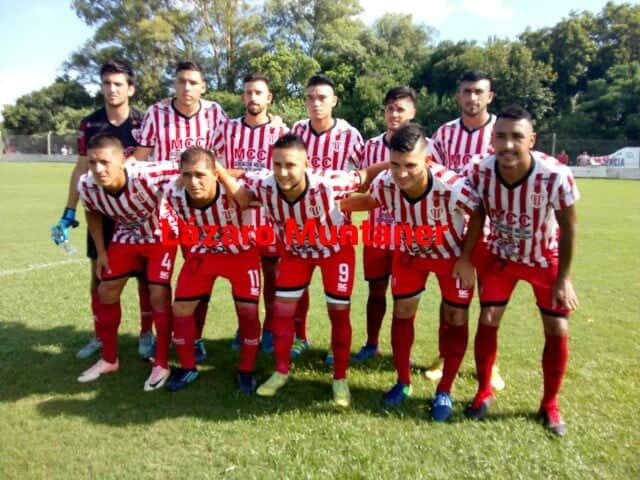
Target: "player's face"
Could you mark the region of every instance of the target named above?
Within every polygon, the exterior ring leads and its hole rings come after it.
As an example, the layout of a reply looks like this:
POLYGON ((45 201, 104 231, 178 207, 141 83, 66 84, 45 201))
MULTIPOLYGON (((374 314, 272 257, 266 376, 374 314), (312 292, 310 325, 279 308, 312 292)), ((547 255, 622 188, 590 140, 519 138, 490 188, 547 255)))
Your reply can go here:
POLYGON ((413 119, 416 113, 414 103, 408 98, 401 98, 389 102, 385 106, 384 114, 387 130, 393 132, 413 119))
POLYGON ((124 153, 120 150, 113 148, 97 148, 88 150, 88 155, 89 167, 94 177, 97 184, 101 187, 108 189, 112 187, 120 187, 124 182, 125 177, 124 172, 124 153))
POLYGON ((492 144, 498 164, 501 169, 516 169, 524 165, 528 165, 531 150, 535 142, 536 135, 530 122, 526 119, 516 120, 503 118, 499 118, 495 123, 492 136, 492 144))
POLYGON ((242 95, 242 100, 246 108, 247 113, 254 116, 259 115, 266 111, 272 100, 272 95, 269 91, 268 87, 264 81, 256 81, 254 82, 249 82, 244 84, 244 91, 242 95))
POLYGON ((302 192, 305 187, 305 171, 308 163, 308 159, 306 151, 295 148, 277 148, 273 150, 272 160, 274 175, 280 189, 286 195, 295 195, 302 192))
POLYGON ((489 104, 493 101, 494 94, 491 90, 491 85, 489 80, 481 80, 474 82, 462 82, 457 93, 456 98, 460 108, 464 115, 474 117, 485 113, 489 104))
POLYGON ((328 85, 315 85, 317 86, 308 87, 306 93, 305 102, 309 116, 311 120, 323 120, 331 117, 333 108, 337 105, 337 98, 332 87, 328 85))
POLYGON ((418 196, 423 193, 427 186, 427 157, 426 142, 418 142, 415 148, 409 152, 404 152, 390 151, 390 169, 394 181, 401 190, 412 197, 418 196))
POLYGON ((196 70, 182 70, 177 73, 174 83, 176 94, 176 100, 179 106, 186 107, 191 107, 199 103, 200 98, 207 88, 201 73, 196 70))
POLYGON ((102 77, 102 81, 101 88, 106 104, 112 107, 119 107, 125 104, 128 104, 129 99, 134 93, 134 86, 129 84, 127 80, 127 75, 123 73, 105 73, 102 77))
POLYGON ((181 164, 181 181, 187 192, 190 197, 197 202, 201 202, 205 203, 213 200, 217 192, 217 174, 212 166, 205 157, 191 162, 181 164))

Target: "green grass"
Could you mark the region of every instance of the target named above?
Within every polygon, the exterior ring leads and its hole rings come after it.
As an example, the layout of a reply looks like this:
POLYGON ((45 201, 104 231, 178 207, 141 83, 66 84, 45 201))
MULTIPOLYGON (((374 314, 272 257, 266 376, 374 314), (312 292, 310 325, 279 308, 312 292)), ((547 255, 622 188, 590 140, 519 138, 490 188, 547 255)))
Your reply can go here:
MULTIPOLYGON (((551 439, 533 418, 541 395, 540 357, 543 342, 542 327, 529 286, 518 286, 501 327, 499 363, 508 387, 498 395, 488 421, 476 423, 464 419, 463 407, 476 390, 470 349, 453 390, 456 401, 453 421, 445 425, 429 423, 427 403, 435 387, 418 372, 413 373, 414 394, 400 410, 386 413, 380 406, 381 395, 396 381, 390 355, 388 316, 383 327, 382 358, 367 367, 352 367, 349 378, 355 405, 345 412, 331 405, 330 371, 323 363, 329 330, 318 273, 314 278, 309 329, 314 349, 295 364, 291 383, 274 399, 238 397, 233 382, 237 354, 228 347, 236 326, 227 282, 217 283, 205 333, 209 355, 200 380, 179 395, 141 390, 150 368, 135 353, 138 320, 134 286, 126 288, 120 346, 121 371, 90 384, 78 384, 74 378, 91 363, 73 357, 92 332, 87 298, 88 265, 83 257, 84 225, 71 234, 80 252, 70 263, 26 270, 29 266, 69 260, 50 242, 48 227, 57 220, 64 204, 71 165, 2 163, 0 167, 0 479, 132 478, 327 479, 460 478, 592 478, 631 479, 640 477, 639 373, 640 369, 640 182, 580 180, 579 240, 573 275, 581 306, 571 319, 571 357, 560 401, 570 434, 562 440, 551 439)), ((438 290, 432 280, 420 306, 413 359, 423 368, 436 352, 438 290)), ((364 341, 366 286, 359 271, 353 299, 354 352, 364 341)), ((256 370, 261 381, 273 371, 271 357, 260 355, 256 370)), ((476 301, 471 311, 475 331, 476 301)))

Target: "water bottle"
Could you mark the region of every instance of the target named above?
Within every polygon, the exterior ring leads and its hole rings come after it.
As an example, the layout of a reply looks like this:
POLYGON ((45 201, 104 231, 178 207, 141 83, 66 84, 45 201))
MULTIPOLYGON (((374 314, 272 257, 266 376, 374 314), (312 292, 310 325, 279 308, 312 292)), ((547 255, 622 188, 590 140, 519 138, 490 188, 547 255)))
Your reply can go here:
POLYGON ((65 238, 64 232, 60 226, 56 225, 51 225, 51 233, 55 243, 62 248, 66 255, 69 256, 73 255, 77 252, 77 248, 74 245, 70 244, 67 238, 65 238))

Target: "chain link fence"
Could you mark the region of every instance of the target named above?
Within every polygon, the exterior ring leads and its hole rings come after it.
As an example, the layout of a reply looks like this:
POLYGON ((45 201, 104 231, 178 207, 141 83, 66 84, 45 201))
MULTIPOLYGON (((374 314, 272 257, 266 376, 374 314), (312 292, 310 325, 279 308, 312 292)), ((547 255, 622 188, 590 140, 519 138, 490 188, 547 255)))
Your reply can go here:
POLYGON ((3 154, 33 154, 56 155, 72 155, 77 154, 77 134, 60 135, 54 132, 41 133, 30 135, 20 135, 5 131, 0 134, 0 148, 3 154))

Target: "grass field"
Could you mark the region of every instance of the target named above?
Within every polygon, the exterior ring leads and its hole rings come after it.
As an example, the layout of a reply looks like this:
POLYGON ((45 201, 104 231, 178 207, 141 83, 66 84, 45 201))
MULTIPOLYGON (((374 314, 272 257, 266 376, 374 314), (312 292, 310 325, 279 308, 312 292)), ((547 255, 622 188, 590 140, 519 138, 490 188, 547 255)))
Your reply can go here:
MULTIPOLYGON (((468 351, 454 389, 454 419, 447 425, 428 422, 428 402, 436 387, 417 370, 413 373, 414 395, 398 411, 386 412, 380 406, 381 395, 396 381, 390 355, 388 316, 383 327, 382 357, 369 366, 350 369, 350 382, 355 404, 345 412, 331 404, 330 370, 322 363, 330 337, 318 273, 314 278, 309 328, 313 349, 293 367, 293 381, 274 399, 237 396, 233 380, 237 355, 228 348, 235 326, 227 283, 217 283, 205 333, 209 358, 201 370, 201 379, 182 393, 143 392, 142 385, 150 370, 135 354, 138 321, 134 287, 126 288, 120 340, 120 371, 91 384, 78 384, 75 377, 92 362, 75 360, 75 352, 86 342, 92 329, 87 298, 88 265, 84 257, 84 224, 71 235, 80 252, 69 258, 49 241, 49 225, 56 221, 64 206, 70 165, 0 163, 0 479, 126 478, 331 479, 505 478, 640 479, 640 181, 580 180, 579 239, 573 277, 581 303, 571 320, 571 355, 560 403, 570 434, 561 440, 551 438, 534 419, 541 394, 542 328, 529 286, 519 285, 501 327, 499 363, 507 384, 484 423, 465 420, 462 410, 475 391, 472 352, 468 351)), ((423 368, 436 352, 438 294, 433 282, 421 300, 413 356, 418 369, 423 368)), ((366 287, 360 271, 352 300, 353 352, 364 342, 366 287)), ((257 368, 259 382, 272 372, 272 358, 261 353, 257 368)), ((472 306, 473 332, 478 309, 472 306)))

